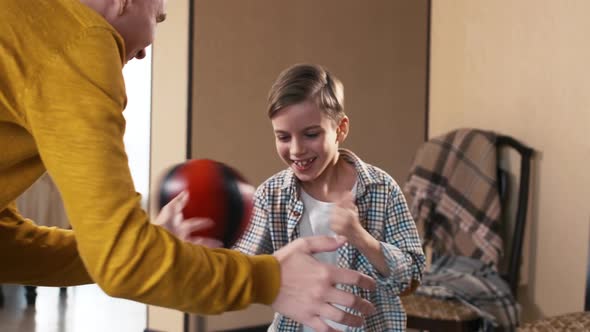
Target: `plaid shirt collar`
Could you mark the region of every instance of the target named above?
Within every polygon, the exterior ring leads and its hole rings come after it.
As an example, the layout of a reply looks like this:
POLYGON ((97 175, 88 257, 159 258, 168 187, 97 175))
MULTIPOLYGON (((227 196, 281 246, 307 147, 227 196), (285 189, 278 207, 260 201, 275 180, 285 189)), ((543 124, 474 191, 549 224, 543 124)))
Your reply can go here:
MULTIPOLYGON (((368 186, 380 183, 378 179, 370 172, 367 166, 358 156, 348 149, 339 149, 340 158, 344 158, 348 161, 353 163, 356 170, 358 179, 357 190, 357 195, 360 197, 364 195, 368 186)), ((280 189, 284 190, 295 191, 299 181, 290 167, 287 171, 283 178, 283 182, 280 189)), ((294 197, 299 195, 293 195, 294 197)))

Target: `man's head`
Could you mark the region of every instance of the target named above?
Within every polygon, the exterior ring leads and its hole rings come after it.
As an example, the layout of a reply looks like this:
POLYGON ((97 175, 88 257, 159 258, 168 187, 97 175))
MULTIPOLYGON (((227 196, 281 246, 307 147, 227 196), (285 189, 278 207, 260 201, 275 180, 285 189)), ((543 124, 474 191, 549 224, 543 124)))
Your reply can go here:
POLYGON ((166 0, 80 0, 84 3, 102 15, 121 35, 125 39, 127 61, 136 58, 140 59, 145 57, 145 48, 152 44, 155 35, 156 25, 165 20, 166 16, 165 10, 166 0))

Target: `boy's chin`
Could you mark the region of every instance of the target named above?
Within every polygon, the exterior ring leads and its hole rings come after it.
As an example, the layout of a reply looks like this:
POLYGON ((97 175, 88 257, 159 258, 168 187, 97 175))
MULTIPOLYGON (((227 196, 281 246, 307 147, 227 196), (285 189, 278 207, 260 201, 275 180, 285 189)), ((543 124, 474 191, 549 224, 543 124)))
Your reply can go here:
POLYGON ((313 174, 305 174, 296 170, 294 170, 294 173, 298 180, 302 182, 311 182, 317 179, 317 175, 313 174))

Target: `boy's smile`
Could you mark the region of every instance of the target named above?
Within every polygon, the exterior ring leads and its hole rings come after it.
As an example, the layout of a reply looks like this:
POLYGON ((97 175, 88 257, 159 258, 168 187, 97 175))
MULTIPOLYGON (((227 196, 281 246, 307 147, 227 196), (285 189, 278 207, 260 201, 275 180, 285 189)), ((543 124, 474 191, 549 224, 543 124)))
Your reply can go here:
POLYGON ((304 171, 310 168, 311 168, 312 164, 317 158, 313 157, 315 158, 311 158, 303 160, 293 160, 293 163, 294 165, 298 170, 303 172, 304 171))

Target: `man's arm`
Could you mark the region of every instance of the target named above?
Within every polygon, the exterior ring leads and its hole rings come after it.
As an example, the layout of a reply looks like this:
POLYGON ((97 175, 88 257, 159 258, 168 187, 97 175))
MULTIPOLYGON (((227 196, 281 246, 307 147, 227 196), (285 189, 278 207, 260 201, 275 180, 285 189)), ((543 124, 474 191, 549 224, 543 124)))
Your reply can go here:
POLYGON ((107 294, 185 311, 203 313, 215 313, 242 308, 253 302, 270 304, 277 295, 280 280, 278 262, 271 256, 248 257, 233 251, 220 249, 212 250, 182 242, 160 227, 150 223, 146 214, 140 207, 140 198, 134 188, 123 141, 125 122, 122 112, 125 102, 125 93, 122 75, 122 40, 108 29, 89 29, 50 58, 26 92, 27 120, 45 166, 60 190, 68 216, 75 232, 79 254, 90 276, 107 294))
POLYGON ((13 283, 44 286, 68 286, 93 283, 84 266, 78 254, 75 237, 72 231, 54 228, 37 226, 29 220, 22 217, 16 210, 14 202, 0 213, 0 260, 2 264, 0 271, 0 283, 13 283))

